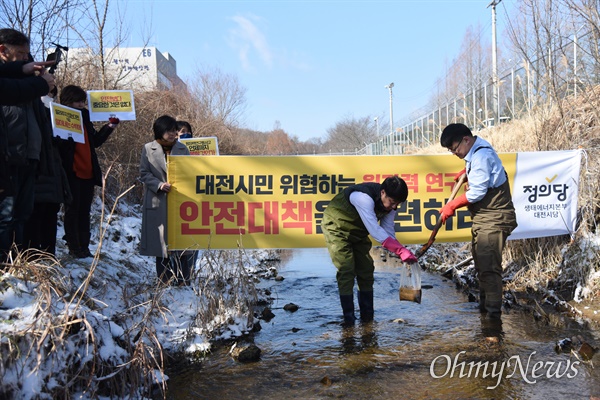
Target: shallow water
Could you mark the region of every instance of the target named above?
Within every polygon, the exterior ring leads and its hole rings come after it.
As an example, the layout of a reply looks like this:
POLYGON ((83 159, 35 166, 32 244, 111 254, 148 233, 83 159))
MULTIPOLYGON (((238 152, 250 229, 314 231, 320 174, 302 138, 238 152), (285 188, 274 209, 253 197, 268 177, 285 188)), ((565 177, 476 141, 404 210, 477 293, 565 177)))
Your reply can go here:
MULTIPOLYGON (((490 334, 481 321, 476 303, 471 303, 451 282, 436 274, 422 273, 422 304, 399 300, 399 264, 396 259, 376 260, 375 283, 375 322, 348 328, 340 327, 341 315, 334 269, 326 249, 297 249, 280 265, 279 272, 285 279, 279 283, 271 280, 259 284, 270 289, 275 300, 271 307, 275 317, 269 322, 261 321, 262 330, 254 335, 254 342, 262 351, 260 361, 245 364, 233 361, 226 348, 217 349, 202 363, 178 372, 170 371, 169 399, 284 399, 293 398, 316 399, 336 398, 355 399, 461 399, 465 398, 532 399, 587 399, 600 396, 600 373, 588 363, 582 363, 572 354, 558 354, 554 351, 557 340, 577 335, 594 344, 600 341, 597 333, 575 325, 567 328, 536 321, 528 314, 513 312, 504 315, 500 343, 493 343, 484 338, 490 334), (282 310, 287 303, 295 303, 300 308, 294 313, 282 310)), ((598 363, 600 356, 596 355, 591 361, 598 363)))

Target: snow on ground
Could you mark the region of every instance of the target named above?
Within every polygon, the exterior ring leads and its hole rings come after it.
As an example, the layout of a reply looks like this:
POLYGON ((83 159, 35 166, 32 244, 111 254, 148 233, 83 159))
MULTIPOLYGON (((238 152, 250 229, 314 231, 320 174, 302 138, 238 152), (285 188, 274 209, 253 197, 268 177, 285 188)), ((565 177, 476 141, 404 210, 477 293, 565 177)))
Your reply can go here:
MULTIPOLYGON (((155 258, 138 255, 141 227, 141 214, 136 207, 121 206, 117 215, 102 214, 100 202, 97 198, 92 211, 92 254, 101 246, 98 258, 75 259, 69 256, 62 237, 64 232, 60 222, 56 255, 61 264, 41 261, 39 270, 49 277, 46 283, 30 279, 20 279, 4 271, 0 276, 0 361, 0 398, 52 398, 51 391, 64 388, 73 395, 70 380, 75 370, 85 375, 92 360, 108 366, 105 371, 95 370, 96 380, 100 382, 131 361, 131 349, 141 341, 151 347, 159 343, 166 353, 186 352, 203 354, 210 350, 212 340, 240 337, 251 329, 254 318, 248 310, 247 301, 257 297, 252 284, 247 287, 230 285, 241 276, 260 273, 262 260, 276 257, 272 251, 232 250, 230 258, 211 250, 198 253, 196 281, 190 286, 156 286, 155 258), (100 218, 105 221, 102 225, 102 241, 98 243, 100 235, 100 218), (209 298, 217 305, 212 309, 206 305, 209 298), (53 290, 48 292, 48 282, 52 282, 53 290), (206 271, 209 262, 213 277, 206 271), (215 262, 222 269, 214 270, 215 262), (243 266, 235 265, 241 258, 243 266), (56 341, 58 335, 65 340, 56 341)), ((151 379, 156 382, 166 378, 156 369, 151 379)), ((80 392, 81 398, 97 398, 102 396, 80 392)))

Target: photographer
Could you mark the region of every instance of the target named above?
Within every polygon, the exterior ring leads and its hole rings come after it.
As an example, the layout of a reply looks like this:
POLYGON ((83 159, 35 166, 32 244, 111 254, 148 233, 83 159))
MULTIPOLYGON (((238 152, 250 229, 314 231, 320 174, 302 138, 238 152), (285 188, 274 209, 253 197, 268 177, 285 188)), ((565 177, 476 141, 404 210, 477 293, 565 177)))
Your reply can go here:
MULTIPOLYGON (((53 62, 35 63, 13 62, 7 63, 0 63, 0 105, 14 105, 26 102, 31 101, 45 94, 54 87, 54 77, 48 74, 38 75, 32 75, 39 68, 43 69, 46 66, 53 64, 53 62)), ((10 182, 10 176, 7 163, 7 134, 2 117, 0 120, 0 203, 12 193, 10 182)))
MULTIPOLYGON (((37 90, 43 89, 46 93, 41 93, 35 89, 26 94, 13 91, 1 92, 8 93, 16 99, 19 94, 24 96, 35 94, 35 99, 27 98, 27 101, 1 106, 0 124, 2 159, 5 164, 2 169, 8 176, 8 190, 10 194, 0 201, 0 262, 8 260, 13 243, 19 248, 23 248, 25 244, 25 226, 33 210, 35 191, 35 179, 40 158, 43 157, 44 140, 52 135, 39 95, 47 94, 54 86, 54 78, 43 71, 44 63, 30 63, 30 39, 22 33, 13 29, 0 29, 0 62, 2 73, 8 76, 20 78, 24 75, 37 73, 41 76, 22 79, 27 83, 31 79, 35 80, 34 86, 41 85, 37 90)), ((14 85, 14 82, 2 82, 6 85, 14 85)))

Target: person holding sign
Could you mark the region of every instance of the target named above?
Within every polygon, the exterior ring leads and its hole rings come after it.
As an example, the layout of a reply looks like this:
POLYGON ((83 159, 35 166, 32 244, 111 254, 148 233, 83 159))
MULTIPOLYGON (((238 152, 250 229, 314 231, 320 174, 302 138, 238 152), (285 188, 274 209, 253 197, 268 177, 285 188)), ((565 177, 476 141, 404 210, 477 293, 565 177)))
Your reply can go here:
POLYGON ((404 180, 396 176, 385 178, 381 184, 372 182, 359 184, 347 187, 330 201, 323 215, 322 227, 327 247, 333 263, 337 269, 336 277, 345 326, 353 325, 355 321, 353 292, 355 280, 358 286, 358 301, 361 321, 368 322, 373 320, 374 312, 373 302, 374 262, 369 253, 372 245, 369 235, 382 244, 384 248, 398 255, 405 263, 416 263, 418 259, 395 238, 394 222, 398 205, 406 201, 408 194, 408 189, 404 180))
POLYGON ((456 177, 467 174, 468 188, 465 193, 448 202, 440 211, 440 216, 443 222, 456 213, 456 209, 467 206, 472 216, 472 254, 479 282, 480 292, 479 308, 487 319, 500 319, 502 302, 502 254, 507 238, 517 226, 516 215, 512 200, 507 174, 498 155, 489 143, 480 137, 474 136, 469 128, 463 124, 455 123, 448 125, 443 131, 439 143, 456 156, 466 161, 466 168, 458 173, 456 177))
POLYGON ((167 206, 168 194, 173 186, 167 181, 167 155, 190 155, 188 148, 177 140, 178 134, 176 119, 164 114, 153 122, 154 140, 144 145, 141 156, 140 167, 140 180, 144 186, 141 239, 140 243, 141 255, 156 257, 156 270, 159 281, 163 284, 174 283, 178 285, 185 285, 189 284, 191 269, 190 258, 182 252, 173 253, 168 251, 167 244, 167 206))
POLYGON ((81 111, 84 129, 84 143, 77 143, 72 140, 61 140, 60 148, 63 165, 67 175, 72 195, 72 202, 65 207, 64 222, 65 236, 70 254, 77 258, 93 257, 89 248, 90 238, 90 214, 95 186, 102 186, 102 174, 95 149, 101 146, 109 137, 120 122, 118 118, 110 118, 108 123, 102 126, 98 132, 90 120, 89 112, 86 107, 87 94, 80 86, 70 85, 63 88, 60 93, 60 103, 65 106, 73 108, 81 111))
POLYGON ((179 120, 177 122, 178 139, 188 139, 193 137, 192 127, 191 126, 187 121, 179 120))

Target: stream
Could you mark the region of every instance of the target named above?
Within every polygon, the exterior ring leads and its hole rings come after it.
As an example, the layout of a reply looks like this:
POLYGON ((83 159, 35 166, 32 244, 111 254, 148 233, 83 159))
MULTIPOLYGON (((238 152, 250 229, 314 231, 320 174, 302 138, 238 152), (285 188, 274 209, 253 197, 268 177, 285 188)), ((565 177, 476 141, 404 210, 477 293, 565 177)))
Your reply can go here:
POLYGON ((266 280, 258 286, 270 289, 274 300, 270 307, 276 316, 268 322, 261 321, 262 329, 253 335, 253 342, 262 350, 259 362, 239 363, 228 354, 229 348, 218 347, 202 362, 170 374, 168 399, 324 399, 333 398, 356 399, 588 399, 600 398, 600 370, 594 367, 600 360, 598 353, 586 363, 570 352, 558 353, 554 349, 559 340, 579 336, 591 344, 600 343, 600 332, 591 330, 576 323, 556 324, 535 320, 531 314, 513 311, 503 314, 500 342, 489 341, 487 327, 482 321, 477 306, 450 281, 437 274, 422 272, 423 291, 421 304, 398 300, 400 262, 392 257, 384 261, 376 257, 374 297, 375 322, 366 324, 358 323, 353 327, 343 328, 334 267, 325 248, 293 250, 277 269, 284 281, 266 280), (283 306, 292 302, 300 307, 296 312, 284 311, 283 306))

